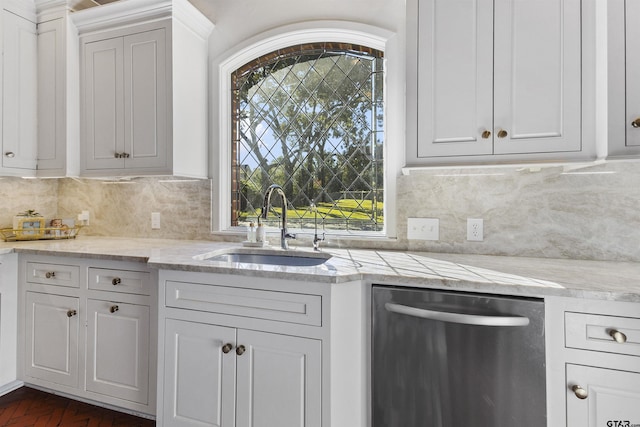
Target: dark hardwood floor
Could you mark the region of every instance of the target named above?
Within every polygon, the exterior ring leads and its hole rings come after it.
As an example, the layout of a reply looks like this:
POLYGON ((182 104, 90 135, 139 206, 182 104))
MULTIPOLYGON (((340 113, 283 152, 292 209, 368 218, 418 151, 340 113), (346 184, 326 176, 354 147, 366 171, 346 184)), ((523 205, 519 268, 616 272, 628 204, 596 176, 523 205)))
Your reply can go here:
POLYGON ((27 427, 31 426, 38 427, 106 427, 110 426, 129 427, 148 427, 155 426, 155 422, 150 420, 80 402, 27 387, 23 387, 0 397, 0 427, 10 426, 15 427, 27 427))

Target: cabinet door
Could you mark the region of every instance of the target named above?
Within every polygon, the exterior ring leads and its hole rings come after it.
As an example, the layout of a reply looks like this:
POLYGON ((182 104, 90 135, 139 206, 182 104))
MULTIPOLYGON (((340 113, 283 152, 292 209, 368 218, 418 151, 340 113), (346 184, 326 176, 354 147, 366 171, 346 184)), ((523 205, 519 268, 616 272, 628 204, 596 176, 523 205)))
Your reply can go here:
POLYGON ((164 403, 158 409, 163 411, 162 426, 212 426, 233 427, 235 420, 235 404, 236 356, 235 350, 236 332, 234 328, 167 319, 165 325, 164 403), (226 343, 231 345, 227 354, 223 350, 226 343))
POLYGON ((320 427, 322 423, 321 412, 321 342, 317 340, 246 330, 238 330, 238 346, 243 345, 247 351, 237 357, 238 370, 237 389, 237 427, 320 427))
POLYGON ((640 146, 640 78, 640 50, 638 46, 640 39, 640 1, 625 1, 626 37, 626 112, 626 125, 627 132, 626 136, 627 146, 640 146))
POLYGON ((418 157, 492 154, 493 103, 493 2, 489 0, 421 0, 419 4, 418 101, 418 157))
POLYGON ((26 349, 25 372, 28 376, 63 385, 77 387, 79 374, 78 367, 78 355, 79 321, 78 317, 79 303, 79 298, 32 292, 26 292, 26 308, 25 312, 26 338, 26 349))
POLYGON ((2 17, 4 53, 3 64, 3 101, 2 144, 3 148, 2 167, 32 170, 36 170, 37 130, 37 37, 35 24, 4 9, 2 17))
POLYGON ((567 364, 567 427, 626 426, 640 424, 640 373, 625 372, 615 370, 567 364), (577 398, 572 388, 579 385, 587 393, 587 397, 583 399, 577 398))
POLYGON ((125 159, 119 156, 124 150, 124 101, 123 66, 123 38, 114 38, 85 44, 83 53, 84 73, 83 87, 84 91, 84 104, 82 121, 83 125, 83 138, 81 146, 85 169, 123 169, 125 159))
POLYGON ((125 162, 127 169, 162 167, 167 167, 168 155, 168 131, 167 127, 170 122, 167 110, 168 106, 167 94, 167 70, 165 30, 159 29, 124 37, 124 94, 126 102, 124 106, 125 128, 125 152, 127 156, 125 162))
POLYGON ((87 319, 86 390, 142 404, 148 404, 149 386, 150 315, 148 306, 89 299, 87 303, 87 319))
POLYGON ((65 98, 66 82, 65 51, 65 29, 64 20, 62 18, 38 24, 38 118, 38 147, 37 151, 39 171, 52 170, 59 170, 63 176, 66 163, 66 129, 65 98))
POLYGON ((495 92, 494 121, 494 153, 499 154, 577 151, 581 150, 581 0, 495 0, 494 71, 495 92))

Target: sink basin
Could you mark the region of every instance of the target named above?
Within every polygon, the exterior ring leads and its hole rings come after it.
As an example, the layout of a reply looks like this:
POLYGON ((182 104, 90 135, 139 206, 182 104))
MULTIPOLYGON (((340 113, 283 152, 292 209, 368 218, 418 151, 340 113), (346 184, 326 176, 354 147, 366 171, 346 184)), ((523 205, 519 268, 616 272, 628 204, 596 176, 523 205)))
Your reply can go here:
POLYGON ((302 267, 308 267, 319 266, 323 264, 331 258, 331 254, 321 253, 309 253, 269 251, 268 250, 256 251, 246 251, 238 249, 215 254, 208 254, 201 257, 202 260, 220 262, 277 265, 283 266, 302 267))

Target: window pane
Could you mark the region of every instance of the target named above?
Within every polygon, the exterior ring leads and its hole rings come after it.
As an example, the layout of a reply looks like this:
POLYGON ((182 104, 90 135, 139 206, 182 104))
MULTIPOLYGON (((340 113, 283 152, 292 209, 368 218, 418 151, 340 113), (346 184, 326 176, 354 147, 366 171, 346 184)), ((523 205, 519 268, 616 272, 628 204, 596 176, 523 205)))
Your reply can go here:
MULTIPOLYGON (((243 225, 255 220, 261 211, 264 192, 273 183, 282 186, 288 199, 287 214, 289 228, 313 228, 316 205, 319 226, 329 230, 377 231, 383 230, 383 150, 384 138, 383 61, 381 52, 353 45, 315 44, 297 46, 266 55, 237 70, 232 77, 234 85, 233 114, 232 225, 243 225)), ((267 225, 279 226, 277 216, 271 214, 267 225)), ((275 206, 274 211, 280 215, 282 206, 275 206)), ((280 203, 274 198, 271 203, 280 203)))

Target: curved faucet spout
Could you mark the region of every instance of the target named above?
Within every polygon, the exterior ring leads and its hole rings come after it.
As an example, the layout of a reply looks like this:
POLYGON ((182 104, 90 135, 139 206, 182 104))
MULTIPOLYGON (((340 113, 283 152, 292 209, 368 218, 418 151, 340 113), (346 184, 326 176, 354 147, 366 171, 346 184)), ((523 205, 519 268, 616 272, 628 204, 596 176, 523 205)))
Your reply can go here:
POLYGON ((281 249, 288 249, 288 244, 287 239, 295 239, 295 235, 289 234, 287 230, 287 201, 286 196, 282 187, 276 184, 272 184, 266 191, 264 197, 263 204, 260 216, 264 219, 266 219, 271 206, 271 197, 274 191, 281 197, 282 203, 282 218, 281 241, 281 249))

